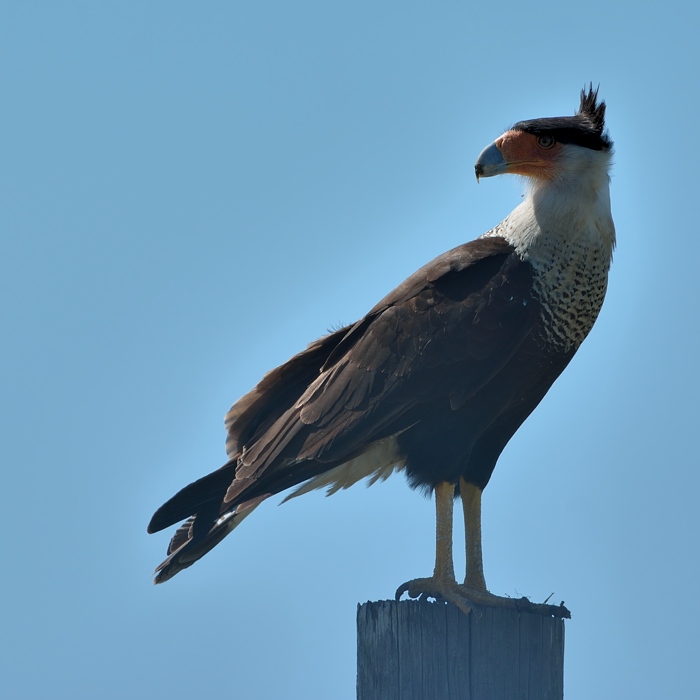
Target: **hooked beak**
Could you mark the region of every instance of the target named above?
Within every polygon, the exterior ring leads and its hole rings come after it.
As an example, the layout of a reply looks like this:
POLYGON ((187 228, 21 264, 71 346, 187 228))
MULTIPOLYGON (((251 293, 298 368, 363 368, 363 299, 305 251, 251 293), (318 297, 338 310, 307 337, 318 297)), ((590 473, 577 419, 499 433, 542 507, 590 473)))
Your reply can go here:
POLYGON ((489 145, 482 151, 477 160, 475 166, 475 171, 477 182, 483 177, 490 177, 506 173, 508 165, 503 157, 501 152, 495 142, 489 145))

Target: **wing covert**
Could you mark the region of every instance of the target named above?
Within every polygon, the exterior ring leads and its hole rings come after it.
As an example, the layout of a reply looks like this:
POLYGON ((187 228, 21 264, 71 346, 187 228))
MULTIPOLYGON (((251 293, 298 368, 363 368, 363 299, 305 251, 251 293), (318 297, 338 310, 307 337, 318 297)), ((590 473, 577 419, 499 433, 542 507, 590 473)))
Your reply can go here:
POLYGON ((337 338, 319 372, 295 403, 244 447, 236 477, 257 479, 264 473, 266 483, 277 475, 286 483, 291 464, 303 481, 302 461, 336 463, 354 457, 374 442, 409 428, 423 405, 444 397, 454 411, 498 373, 527 336, 533 325, 531 270, 502 238, 476 239, 445 254, 415 273, 381 302, 368 315, 337 338))

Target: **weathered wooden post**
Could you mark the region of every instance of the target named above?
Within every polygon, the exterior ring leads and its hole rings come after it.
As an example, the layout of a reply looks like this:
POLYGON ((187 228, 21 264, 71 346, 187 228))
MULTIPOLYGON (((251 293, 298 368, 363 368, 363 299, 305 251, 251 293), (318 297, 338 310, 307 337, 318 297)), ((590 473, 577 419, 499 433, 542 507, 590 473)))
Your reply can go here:
POLYGON ((358 606, 358 655, 357 700, 563 700, 564 617, 571 617, 565 606, 535 605, 524 599, 511 608, 478 606, 468 616, 449 603, 412 600, 369 602, 358 606))

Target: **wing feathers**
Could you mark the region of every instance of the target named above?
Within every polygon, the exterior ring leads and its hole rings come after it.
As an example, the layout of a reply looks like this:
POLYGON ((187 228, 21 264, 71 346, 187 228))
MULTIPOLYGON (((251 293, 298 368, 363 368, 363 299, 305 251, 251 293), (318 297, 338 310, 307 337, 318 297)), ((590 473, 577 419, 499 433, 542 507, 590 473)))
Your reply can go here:
MULTIPOLYGON (((226 417, 230 463, 179 492, 156 512, 148 528, 152 533, 189 517, 172 538, 168 558, 159 568, 158 581, 167 579, 214 547, 241 519, 235 507, 309 481, 326 483, 321 475, 371 452, 378 442, 412 429, 437 400, 445 411, 457 410, 504 366, 533 326, 528 300, 532 282, 530 266, 519 259, 505 239, 481 238, 447 252, 408 278, 357 323, 331 333, 268 374, 251 392, 235 403, 226 417)), ((361 469, 347 467, 339 484, 353 481, 348 474, 374 473, 366 459, 361 469)), ((386 463, 379 472, 389 474, 393 465, 386 463)))

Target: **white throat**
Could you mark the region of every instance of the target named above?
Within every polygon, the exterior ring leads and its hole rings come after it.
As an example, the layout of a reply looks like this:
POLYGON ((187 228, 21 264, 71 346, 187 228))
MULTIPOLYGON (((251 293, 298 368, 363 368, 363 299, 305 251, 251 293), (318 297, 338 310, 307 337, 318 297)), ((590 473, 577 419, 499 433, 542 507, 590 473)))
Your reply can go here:
POLYGON ((531 263, 535 276, 535 290, 542 303, 548 329, 548 340, 565 351, 578 346, 589 332, 602 306, 615 242, 615 229, 611 214, 608 172, 611 154, 568 145, 558 177, 555 181, 530 180, 525 199, 504 221, 485 235, 503 237, 511 243, 522 260, 531 263))

